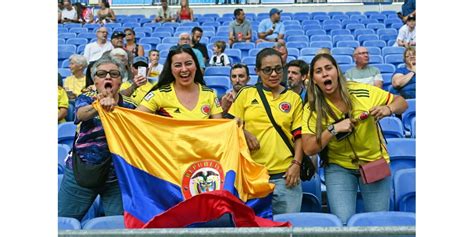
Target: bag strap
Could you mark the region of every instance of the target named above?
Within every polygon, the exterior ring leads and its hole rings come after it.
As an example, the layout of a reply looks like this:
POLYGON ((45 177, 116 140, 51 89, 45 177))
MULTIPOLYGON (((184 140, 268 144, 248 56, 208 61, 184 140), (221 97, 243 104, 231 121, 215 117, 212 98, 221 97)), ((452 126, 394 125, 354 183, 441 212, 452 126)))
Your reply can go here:
MULTIPOLYGON (((383 135, 379 122, 380 121, 376 121, 376 132, 378 137, 380 153, 381 153, 381 157, 383 157, 382 144, 380 136, 380 132, 383 135)), ((352 151, 355 157, 359 162, 360 165, 360 160, 355 151, 349 138, 347 138, 347 140, 352 151)), ((383 136, 383 137, 386 143, 386 141, 385 136, 383 136)))
POLYGON ((263 90, 262 85, 263 84, 260 83, 256 84, 256 88, 263 104, 267 114, 274 128, 276 129, 280 136, 283 140, 288 148, 291 152, 294 157, 295 155, 294 149, 290 142, 288 138, 284 133, 280 126, 276 123, 272 114, 271 109, 265 96, 263 90))

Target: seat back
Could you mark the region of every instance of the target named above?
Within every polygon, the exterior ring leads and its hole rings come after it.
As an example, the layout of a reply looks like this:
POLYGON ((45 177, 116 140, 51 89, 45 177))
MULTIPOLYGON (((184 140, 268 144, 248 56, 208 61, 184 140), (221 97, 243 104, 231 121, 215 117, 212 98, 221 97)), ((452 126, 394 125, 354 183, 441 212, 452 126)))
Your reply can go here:
POLYGON ((282 221, 280 222, 288 221, 295 227, 342 227, 342 223, 338 217, 332 214, 324 213, 318 213, 306 212, 304 213, 294 213, 278 214, 273 216, 273 221, 282 221))
POLYGON ((81 229, 125 229, 124 221, 124 217, 122 215, 118 215, 116 216, 111 216, 97 217, 90 220, 84 223, 84 224, 81 229))
POLYGON ((81 225, 79 221, 77 219, 68 217, 58 217, 58 230, 79 230, 81 229, 81 225))
POLYGON ((389 116, 390 117, 385 117, 383 118, 379 121, 383 134, 387 139, 390 138, 404 138, 404 135, 403 126, 401 122, 397 117, 389 116))
POLYGON ((395 204, 395 210, 400 211, 405 211, 409 210, 415 212, 415 208, 413 200, 415 199, 416 195, 415 196, 416 190, 416 168, 411 168, 407 169, 398 170, 394 175, 393 181, 395 204), (403 207, 403 210, 399 209, 403 207))
POLYGON ((399 170, 411 168, 416 168, 416 139, 412 138, 387 138, 387 150, 389 154, 390 158, 390 164, 392 175, 396 173, 399 170))
POLYGON ((387 211, 389 212, 371 212, 354 214, 354 215, 350 217, 347 223, 347 226, 407 226, 415 226, 416 222, 416 218, 414 213, 402 212, 393 212, 387 211))
POLYGON ((406 111, 402 113, 402 122, 404 126, 405 130, 412 132, 411 131, 410 129, 411 125, 411 120, 416 117, 416 99, 407 99, 406 101, 408 105, 408 107, 406 111))

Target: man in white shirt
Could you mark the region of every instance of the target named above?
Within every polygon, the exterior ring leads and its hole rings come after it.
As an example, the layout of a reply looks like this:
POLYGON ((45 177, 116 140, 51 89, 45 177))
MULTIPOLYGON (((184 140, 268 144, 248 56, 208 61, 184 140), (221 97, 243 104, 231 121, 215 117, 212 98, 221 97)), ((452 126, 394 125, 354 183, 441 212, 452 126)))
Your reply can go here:
POLYGON ((375 67, 369 65, 369 56, 367 48, 363 47, 357 47, 354 51, 353 56, 356 66, 346 71, 345 76, 347 80, 349 80, 367 84, 382 88, 383 84, 383 79, 379 69, 375 67))
POLYGON ((73 22, 78 22, 78 17, 76 9, 74 8, 70 2, 70 0, 64 0, 63 4, 64 6, 63 10, 61 12, 61 17, 62 23, 73 22))
POLYGON ((393 45, 396 46, 406 47, 411 46, 416 46, 416 17, 414 16, 409 16, 405 25, 404 25, 400 28, 396 43, 393 45))
POLYGON ((100 27, 96 32, 97 40, 96 42, 92 42, 86 45, 84 51, 84 56, 87 58, 88 62, 96 61, 98 59, 102 56, 104 52, 114 49, 113 44, 112 46, 111 42, 107 41, 107 36, 108 32, 106 27, 100 27))
POLYGON ((172 15, 172 13, 169 7, 168 6, 167 0, 160 0, 161 4, 161 8, 160 6, 157 11, 157 15, 155 19, 155 22, 173 22, 176 20, 172 15))

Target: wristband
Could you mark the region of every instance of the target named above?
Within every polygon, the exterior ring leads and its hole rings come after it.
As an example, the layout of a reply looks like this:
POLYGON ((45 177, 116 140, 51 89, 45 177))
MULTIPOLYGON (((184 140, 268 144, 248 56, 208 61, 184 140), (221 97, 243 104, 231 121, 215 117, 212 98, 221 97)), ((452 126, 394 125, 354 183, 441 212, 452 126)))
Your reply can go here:
POLYGON ((291 164, 295 164, 299 166, 301 166, 301 162, 297 161, 298 160, 293 159, 291 163, 291 164))

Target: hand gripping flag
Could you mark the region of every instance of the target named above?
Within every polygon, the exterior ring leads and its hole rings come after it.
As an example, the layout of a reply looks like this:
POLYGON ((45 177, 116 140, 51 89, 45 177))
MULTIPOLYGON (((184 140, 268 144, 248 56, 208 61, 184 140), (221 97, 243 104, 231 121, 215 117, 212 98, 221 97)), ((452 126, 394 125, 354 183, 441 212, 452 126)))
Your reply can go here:
POLYGON ((104 129, 122 194, 125 223, 126 228, 167 228, 184 227, 217 219, 225 214, 231 214, 233 223, 238 227, 289 226, 289 223, 274 222, 264 218, 271 218, 271 196, 274 185, 268 182, 269 176, 265 167, 252 161, 247 147, 242 129, 232 120, 217 119, 199 120, 178 120, 118 107, 112 112, 105 112, 97 102, 92 105, 98 110, 104 129))

